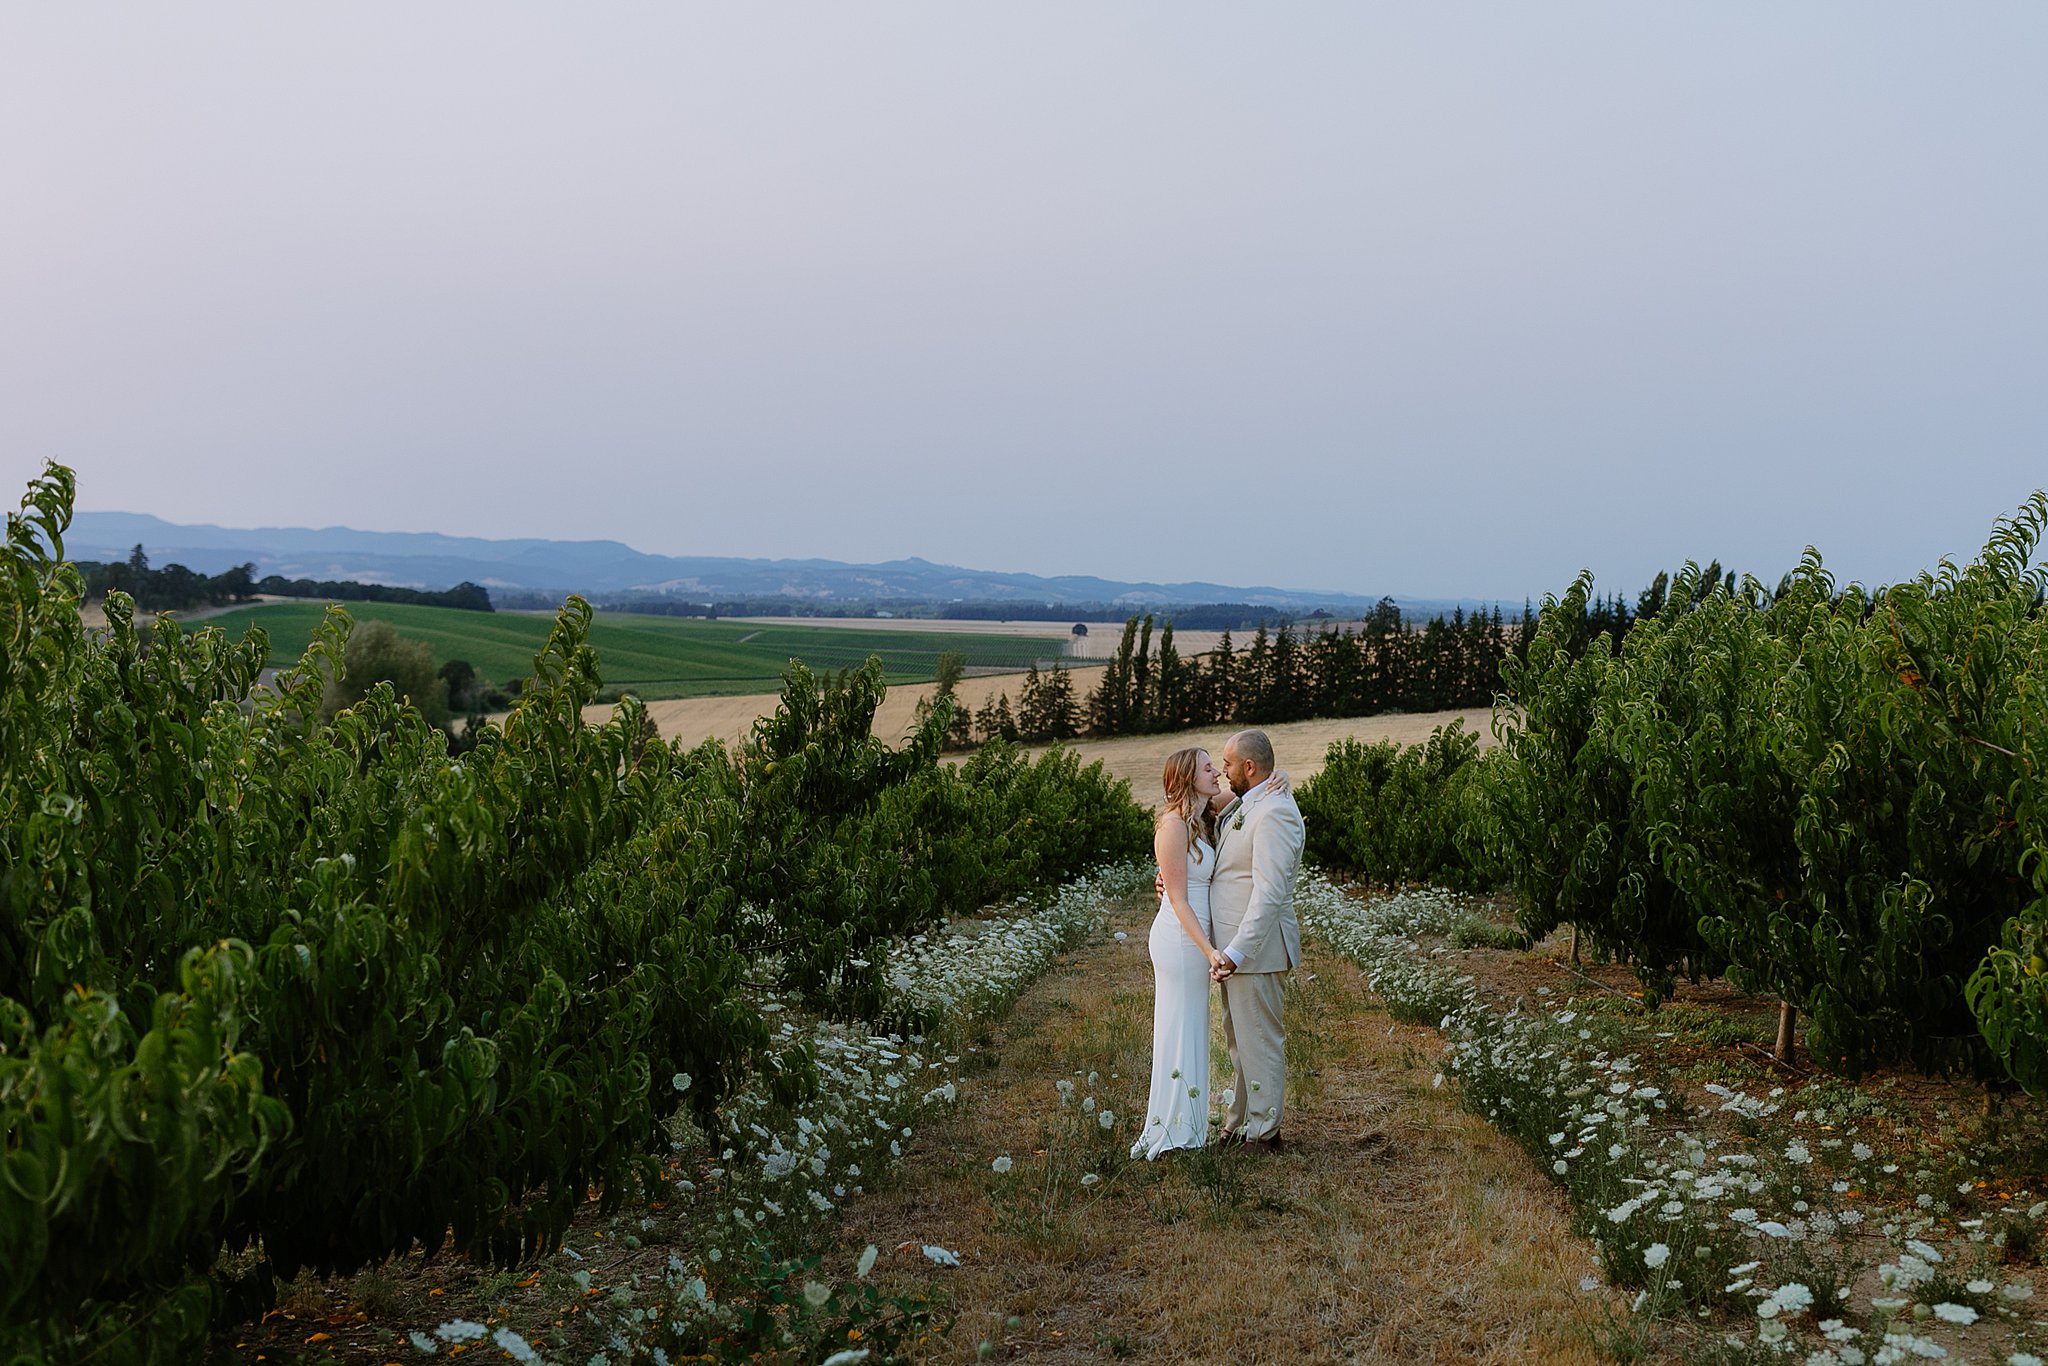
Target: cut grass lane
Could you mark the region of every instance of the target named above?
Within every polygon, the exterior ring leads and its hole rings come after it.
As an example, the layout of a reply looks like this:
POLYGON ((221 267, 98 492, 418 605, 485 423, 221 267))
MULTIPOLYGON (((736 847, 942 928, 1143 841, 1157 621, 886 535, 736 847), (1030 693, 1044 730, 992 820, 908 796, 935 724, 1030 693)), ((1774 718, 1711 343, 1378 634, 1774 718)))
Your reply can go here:
MULTIPOLYGON (((960 1319, 932 1360, 990 1360, 1238 1362, 1598 1362, 1604 1325, 1628 1317, 1614 1291, 1578 1289, 1598 1268, 1591 1249, 1570 1233, 1564 1197, 1505 1139, 1431 1085, 1441 1041, 1432 1031, 1393 1022, 1352 965, 1312 940, 1307 971, 1289 993, 1289 1151, 1256 1159, 1211 1151, 1140 1164, 1124 1157, 1142 1115, 1150 1036, 1151 974, 1144 943, 1152 906, 1135 903, 1028 992, 1005 1023, 972 1041, 975 1073, 954 1116, 920 1133, 904 1184, 853 1202, 842 1233, 849 1258, 865 1244, 936 1243, 961 1253, 962 1266, 939 1277, 960 1319), (1116 1116, 1110 1131, 1098 1124, 1103 1106, 1116 1116), (1075 1087, 1063 1106, 1056 1084, 1075 1087)), ((1219 1086, 1228 1066, 1218 1042, 1219 1086)))

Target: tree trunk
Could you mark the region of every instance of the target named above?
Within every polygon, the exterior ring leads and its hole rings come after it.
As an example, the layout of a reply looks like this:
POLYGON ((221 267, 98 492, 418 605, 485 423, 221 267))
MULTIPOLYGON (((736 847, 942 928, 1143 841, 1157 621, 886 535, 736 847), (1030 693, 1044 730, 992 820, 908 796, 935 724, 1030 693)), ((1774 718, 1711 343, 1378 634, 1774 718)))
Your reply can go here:
POLYGON ((1580 964, 1579 933, 1579 926, 1575 922, 1572 927, 1571 952, 1572 963, 1576 966, 1580 964))
POLYGON ((1788 1002, 1781 1002, 1777 1038, 1773 1051, 1774 1060, 1782 1064, 1789 1065, 1793 1062, 1794 1028, 1797 1016, 1796 1009, 1788 1002))

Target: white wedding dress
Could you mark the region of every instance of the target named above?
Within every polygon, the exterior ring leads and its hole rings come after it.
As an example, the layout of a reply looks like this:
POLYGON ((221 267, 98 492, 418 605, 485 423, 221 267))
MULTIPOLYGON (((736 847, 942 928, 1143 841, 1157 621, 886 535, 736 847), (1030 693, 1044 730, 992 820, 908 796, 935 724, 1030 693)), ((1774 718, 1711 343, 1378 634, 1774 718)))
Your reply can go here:
MULTIPOLYGON (((1210 1102, 1210 979, 1208 959, 1188 937, 1168 900, 1164 896, 1147 939, 1155 974, 1155 1003, 1152 1070, 1146 1119, 1131 1155, 1149 1160, 1168 1150, 1201 1147, 1208 1141, 1210 1102)), ((1188 859, 1188 903, 1205 936, 1212 933, 1209 904, 1210 882, 1216 863, 1215 850, 1205 841, 1198 841, 1199 863, 1191 850, 1188 859)))

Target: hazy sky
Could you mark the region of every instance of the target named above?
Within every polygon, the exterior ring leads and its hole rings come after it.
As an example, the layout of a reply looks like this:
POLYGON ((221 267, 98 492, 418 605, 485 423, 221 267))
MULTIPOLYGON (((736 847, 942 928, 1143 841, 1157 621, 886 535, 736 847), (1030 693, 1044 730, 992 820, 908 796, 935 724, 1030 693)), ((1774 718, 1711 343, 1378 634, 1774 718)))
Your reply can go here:
POLYGON ((1585 565, 1619 588, 1692 555, 1777 574, 1814 542, 1844 576, 1893 580, 1975 547, 2048 473, 2048 6, 2028 3, 1147 3, 425 3, 127 5, 0 0, 0 469, 9 506, 46 456, 79 469, 82 505, 195 521, 619 539, 650 552, 879 560, 914 555, 981 568, 1434 595, 1541 596, 1585 565))

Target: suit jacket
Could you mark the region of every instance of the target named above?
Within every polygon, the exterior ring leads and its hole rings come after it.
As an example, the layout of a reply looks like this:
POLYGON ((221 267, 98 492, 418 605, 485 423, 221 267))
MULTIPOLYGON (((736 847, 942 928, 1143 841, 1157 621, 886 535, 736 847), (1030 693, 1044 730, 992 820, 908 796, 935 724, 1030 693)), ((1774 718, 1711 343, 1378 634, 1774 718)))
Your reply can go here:
POLYGON ((1292 896, 1305 840, 1305 826, 1292 795, 1273 794, 1262 785, 1245 798, 1221 830, 1210 890, 1210 907, 1215 941, 1238 956, 1242 973, 1265 973, 1292 970, 1301 962, 1301 938, 1292 896))

